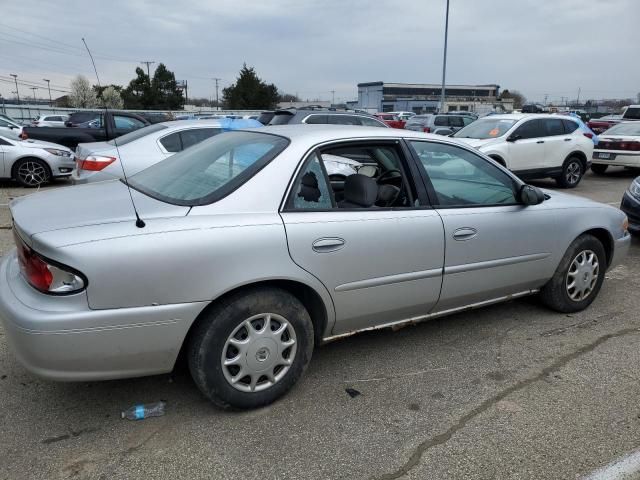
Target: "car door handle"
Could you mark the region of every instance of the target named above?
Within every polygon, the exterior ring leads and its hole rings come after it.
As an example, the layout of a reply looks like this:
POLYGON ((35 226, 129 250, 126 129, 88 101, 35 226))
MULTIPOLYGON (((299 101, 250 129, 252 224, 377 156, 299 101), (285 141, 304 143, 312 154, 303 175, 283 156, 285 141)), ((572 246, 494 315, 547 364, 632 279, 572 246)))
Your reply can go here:
POLYGON ((535 143, 540 144, 546 143, 542 140, 539 140, 535 143))
POLYGON ((571 138, 565 138, 564 141, 567 142, 571 141, 571 138))
POLYGON ((321 253, 326 253, 336 251, 344 247, 345 243, 345 239, 334 237, 329 238, 323 238, 315 240, 312 245, 312 249, 316 252, 321 253))
POLYGON ((462 241, 470 239, 477 235, 477 230, 473 228, 467 227, 463 227, 455 230, 453 234, 453 237, 455 240, 462 241))

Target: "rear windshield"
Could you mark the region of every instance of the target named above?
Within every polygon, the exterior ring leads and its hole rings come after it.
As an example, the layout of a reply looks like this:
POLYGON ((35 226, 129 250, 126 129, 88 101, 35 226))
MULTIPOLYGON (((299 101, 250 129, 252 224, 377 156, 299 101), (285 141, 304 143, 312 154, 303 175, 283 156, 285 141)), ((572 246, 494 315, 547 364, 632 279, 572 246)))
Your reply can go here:
POLYGON ((269 123, 269 125, 281 125, 288 124, 291 119, 293 116, 293 114, 288 112, 284 112, 280 113, 276 113, 269 123))
POLYGON ((116 141, 118 146, 122 146, 150 134, 167 128, 166 126, 159 124, 153 124, 136 130, 106 142, 110 145, 116 146, 116 141))
POLYGON ((431 118, 431 115, 417 115, 412 117, 407 121, 407 125, 424 125, 428 123, 430 118, 431 118))
POLYGON ((215 202, 232 192, 248 180, 287 147, 289 139, 271 134, 240 131, 223 133, 172 156, 131 177, 129 181, 131 187, 158 200, 177 205, 190 206, 203 205, 215 202))
POLYGON ((514 119, 494 119, 490 117, 489 118, 477 120, 455 133, 453 137, 462 138, 485 139, 501 137, 518 121, 514 119))
POLYGON ((640 108, 636 107, 629 107, 626 111, 623 116, 624 119, 631 119, 640 120, 640 108))
POLYGON ((612 127, 605 131, 602 135, 607 134, 623 135, 640 136, 640 122, 631 122, 625 123, 618 124, 612 127))

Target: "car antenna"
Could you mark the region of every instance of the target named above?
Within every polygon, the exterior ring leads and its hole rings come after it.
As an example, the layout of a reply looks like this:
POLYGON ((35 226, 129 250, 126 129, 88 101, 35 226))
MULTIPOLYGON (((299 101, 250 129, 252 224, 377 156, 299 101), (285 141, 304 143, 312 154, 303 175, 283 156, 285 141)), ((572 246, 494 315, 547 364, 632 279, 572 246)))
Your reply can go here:
MULTIPOLYGON (((135 204, 132 194, 130 185, 129 185, 121 154, 120 154, 116 138, 114 137, 113 141, 120 160, 120 164, 123 172, 124 182, 127 187, 129 195, 136 218, 135 226, 139 228, 144 228, 146 224, 140 217, 135 204)), ((90 57, 97 80, 98 84, 98 87, 102 90, 101 84, 94 59, 86 42, 83 36, 82 41, 90 57)), ((105 102, 104 105, 105 113, 108 113, 108 108, 105 102)), ((106 123, 105 126, 106 129, 106 123)))

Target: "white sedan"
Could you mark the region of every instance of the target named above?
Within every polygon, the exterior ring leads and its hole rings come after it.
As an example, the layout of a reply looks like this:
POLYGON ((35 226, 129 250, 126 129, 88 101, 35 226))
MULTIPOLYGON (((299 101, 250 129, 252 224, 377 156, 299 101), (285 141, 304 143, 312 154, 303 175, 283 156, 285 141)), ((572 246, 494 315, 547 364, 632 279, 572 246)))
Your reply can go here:
POLYGON ((15 133, 8 131, 0 131, 0 178, 12 178, 25 187, 38 187, 49 182, 52 178, 69 177, 75 165, 74 154, 70 149, 61 145, 37 140, 23 140, 15 133))
POLYGON ((615 125, 600 135, 599 142, 596 146, 593 153, 593 161, 591 167, 592 171, 597 174, 603 174, 609 166, 621 166, 635 168, 640 168, 640 121, 627 121, 615 125))

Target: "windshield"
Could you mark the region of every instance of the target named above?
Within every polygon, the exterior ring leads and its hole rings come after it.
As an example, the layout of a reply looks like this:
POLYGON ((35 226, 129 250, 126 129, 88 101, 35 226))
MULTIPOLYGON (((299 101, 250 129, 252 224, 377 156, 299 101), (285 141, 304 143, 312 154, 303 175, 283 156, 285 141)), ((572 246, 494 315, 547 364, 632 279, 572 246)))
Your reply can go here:
POLYGON ((232 192, 244 183, 285 149, 289 143, 289 139, 271 134, 238 131, 223 133, 176 154, 149 168, 140 172, 129 179, 131 187, 159 200, 176 205, 193 206, 212 203, 232 192))
POLYGON ((640 136, 640 122, 630 122, 628 123, 624 123, 618 124, 612 127, 605 131, 602 135, 609 134, 621 135, 625 135, 640 136))
POLYGON ((457 138, 487 139, 501 137, 518 121, 514 119, 503 119, 487 118, 485 119, 479 119, 458 131, 453 136, 457 138))
POLYGON ((136 130, 121 136, 116 139, 111 140, 106 143, 115 146, 117 141, 117 146, 122 146, 150 134, 167 128, 166 126, 159 124, 154 124, 136 130))

